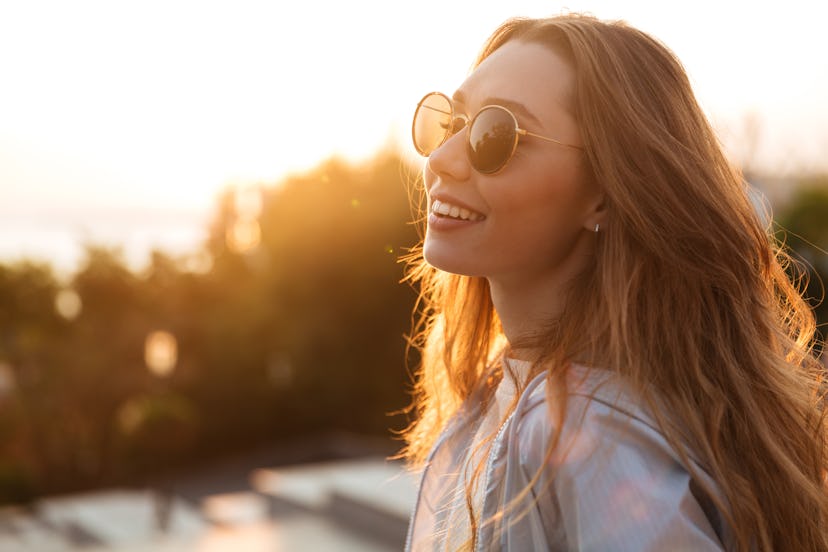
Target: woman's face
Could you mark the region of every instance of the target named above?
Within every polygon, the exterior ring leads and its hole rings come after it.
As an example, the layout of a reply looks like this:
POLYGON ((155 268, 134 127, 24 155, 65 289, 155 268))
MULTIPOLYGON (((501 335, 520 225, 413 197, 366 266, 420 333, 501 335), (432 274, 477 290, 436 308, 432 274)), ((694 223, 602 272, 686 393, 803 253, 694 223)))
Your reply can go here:
MULTIPOLYGON (((582 258, 594 243, 593 229, 600 220, 596 212, 601 202, 600 191, 584 177, 580 150, 563 146, 530 136, 521 136, 514 155, 502 171, 493 175, 480 174, 471 167, 466 151, 467 128, 450 138, 431 154, 425 169, 425 182, 430 209, 423 256, 431 265, 449 272, 498 280, 519 282, 554 275, 575 256, 582 258), (467 217, 444 216, 434 212, 435 203, 451 206, 470 211, 467 217)), ((472 118, 481 107, 490 104, 502 105, 516 114, 519 128, 569 144, 582 145, 580 134, 570 110, 573 72, 560 56, 547 47, 534 43, 511 41, 502 46, 482 62, 454 94, 455 110, 472 118)))

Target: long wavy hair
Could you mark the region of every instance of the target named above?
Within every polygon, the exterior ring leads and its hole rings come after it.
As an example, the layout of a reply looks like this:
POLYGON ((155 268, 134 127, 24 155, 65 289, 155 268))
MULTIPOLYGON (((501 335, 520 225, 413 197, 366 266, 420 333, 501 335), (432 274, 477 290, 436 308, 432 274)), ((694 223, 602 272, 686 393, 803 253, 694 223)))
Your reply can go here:
MULTIPOLYGON (((475 66, 508 41, 518 40, 544 44, 568 61, 575 75, 573 113, 583 136, 587 174, 605 190, 607 218, 598 237, 595 257, 569 288, 563 313, 538 337, 542 352, 532 372, 545 372, 550 387, 563 382, 570 362, 605 368, 622 376, 635 390, 691 473, 690 453, 699 458, 719 485, 724 501, 711 496, 733 530, 740 550, 828 550, 828 494, 826 490, 826 426, 823 404, 823 372, 814 352, 817 336, 813 314, 788 275, 790 260, 751 206, 746 181, 728 161, 715 134, 695 98, 684 69, 673 53, 654 38, 621 22, 604 22, 588 16, 567 15, 545 19, 512 19, 500 26, 485 44, 475 66)), ((490 365, 504 349, 505 339, 484 278, 444 273, 423 261, 421 244, 408 255, 408 278, 419 286, 420 300, 416 310, 410 344, 420 351, 412 407, 414 421, 406 430, 404 455, 412 465, 421 465, 443 427, 471 393, 492 388, 490 365)), ((473 532, 478 521, 470 514, 473 532)))

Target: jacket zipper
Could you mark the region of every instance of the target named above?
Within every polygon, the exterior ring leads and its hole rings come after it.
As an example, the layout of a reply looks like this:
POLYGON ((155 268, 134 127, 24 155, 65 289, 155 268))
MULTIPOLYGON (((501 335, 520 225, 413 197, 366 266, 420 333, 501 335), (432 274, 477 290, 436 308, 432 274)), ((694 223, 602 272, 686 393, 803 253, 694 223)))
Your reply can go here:
MULTIPOLYGON (((483 514, 486 509, 487 490, 494 462, 495 452, 499 449, 505 430, 515 413, 515 410, 504 421, 498 431, 492 443, 487 460, 487 464, 482 492, 483 499, 481 505, 481 510, 480 514, 482 522, 483 514)), ((476 529, 476 551, 482 551, 482 523, 476 529)))

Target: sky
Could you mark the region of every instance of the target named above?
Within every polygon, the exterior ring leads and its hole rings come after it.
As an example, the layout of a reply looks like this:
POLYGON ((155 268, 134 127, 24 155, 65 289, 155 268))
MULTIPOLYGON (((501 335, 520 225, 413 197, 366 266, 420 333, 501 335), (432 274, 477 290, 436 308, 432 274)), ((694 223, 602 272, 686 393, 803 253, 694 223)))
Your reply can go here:
POLYGON ((332 155, 360 161, 384 146, 398 148, 409 156, 409 121, 419 97, 433 89, 451 93, 464 79, 480 45, 497 25, 512 15, 541 16, 580 10, 607 19, 622 19, 664 41, 685 64, 700 101, 734 159, 770 172, 828 169, 828 63, 825 25, 828 3, 811 1, 765 2, 698 1, 690 3, 603 0, 568 2, 517 0, 494 2, 242 1, 0 1, 0 264, 24 257, 42 259, 67 272, 78 265, 86 241, 121 246, 130 265, 138 268, 152 246, 176 253, 194 250, 202 238, 218 193, 227 187, 275 183, 289 174, 306 170, 332 155))

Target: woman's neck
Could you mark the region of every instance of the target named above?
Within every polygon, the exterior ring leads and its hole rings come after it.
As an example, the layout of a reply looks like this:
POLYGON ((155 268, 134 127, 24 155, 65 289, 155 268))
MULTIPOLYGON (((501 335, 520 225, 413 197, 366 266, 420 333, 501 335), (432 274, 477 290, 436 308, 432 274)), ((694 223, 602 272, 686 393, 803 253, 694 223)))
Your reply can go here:
POLYGON ((562 315, 571 283, 582 274, 588 262, 590 255, 594 255, 594 244, 591 240, 585 243, 583 239, 561 263, 541 273, 513 275, 509 277, 488 277, 491 298, 505 335, 511 347, 513 357, 531 360, 539 345, 539 340, 562 315))
POLYGON ((491 297, 505 336, 509 344, 509 357, 524 360, 533 360, 536 354, 538 345, 537 341, 549 324, 560 316, 563 306, 560 295, 553 290, 541 288, 536 290, 524 288, 514 290, 490 281, 491 297))

